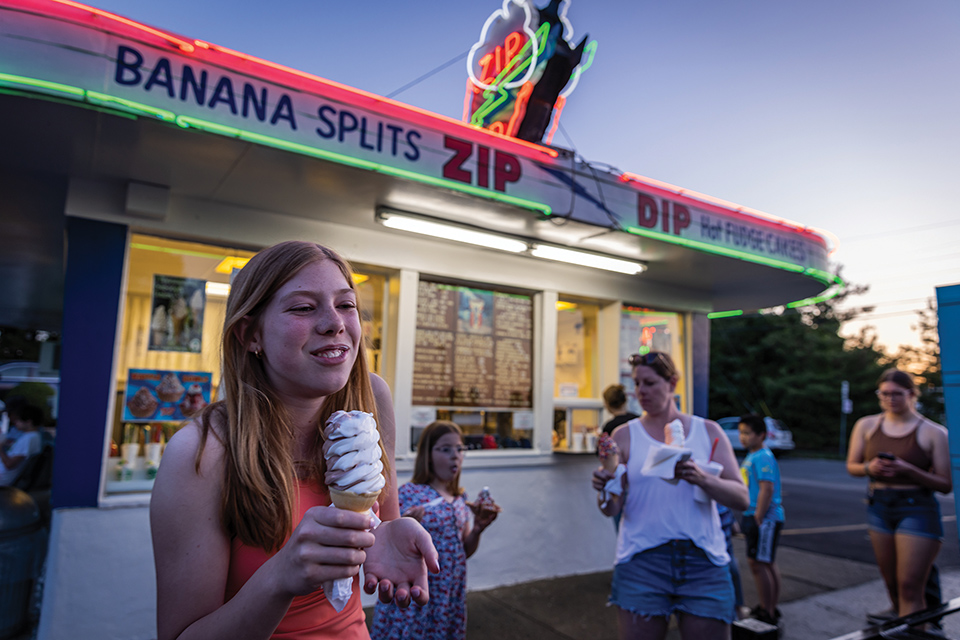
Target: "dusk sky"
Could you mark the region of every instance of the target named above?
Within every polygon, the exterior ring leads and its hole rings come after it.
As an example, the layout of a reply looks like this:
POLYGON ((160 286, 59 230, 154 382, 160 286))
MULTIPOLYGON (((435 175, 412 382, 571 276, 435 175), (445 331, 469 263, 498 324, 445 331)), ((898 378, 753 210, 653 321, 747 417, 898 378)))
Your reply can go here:
MULTIPOLYGON (((574 150, 591 163, 647 176, 831 232, 839 238, 839 249, 832 257, 847 281, 871 287, 868 294, 851 299, 856 306, 876 305, 874 312, 849 325, 846 334, 872 324, 886 347, 918 342, 915 311, 935 295, 935 286, 960 283, 960 48, 960 3, 952 0, 810 0, 789 3, 754 0, 706 1, 570 0, 568 14, 577 42, 586 32, 599 43, 594 63, 568 100, 554 144, 574 150)), ((201 39, 456 118, 461 117, 466 74, 463 58, 398 94, 397 90, 467 53, 487 18, 502 0, 366 2, 315 0, 238 1, 204 0, 96 0, 92 5, 195 39, 201 39)))

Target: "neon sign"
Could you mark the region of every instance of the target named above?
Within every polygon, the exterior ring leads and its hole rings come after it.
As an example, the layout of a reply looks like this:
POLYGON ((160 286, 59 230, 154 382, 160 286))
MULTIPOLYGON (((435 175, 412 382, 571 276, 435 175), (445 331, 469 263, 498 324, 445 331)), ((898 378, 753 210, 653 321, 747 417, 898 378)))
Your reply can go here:
POLYGON ((575 48, 568 43, 574 32, 566 16, 569 0, 552 0, 544 9, 537 9, 530 0, 504 0, 502 7, 488 18, 481 32, 480 40, 472 46, 467 62, 468 79, 464 104, 463 120, 475 126, 530 142, 551 141, 567 98, 576 86, 581 73, 591 65, 596 48, 596 41, 588 42, 585 36, 575 48))

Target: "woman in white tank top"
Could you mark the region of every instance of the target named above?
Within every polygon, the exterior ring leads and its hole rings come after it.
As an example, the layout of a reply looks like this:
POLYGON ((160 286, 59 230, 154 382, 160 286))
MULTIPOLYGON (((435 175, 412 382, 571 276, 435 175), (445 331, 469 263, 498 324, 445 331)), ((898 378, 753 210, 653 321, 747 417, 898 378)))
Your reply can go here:
MULTIPOLYGON (((730 443, 717 423, 679 412, 673 400, 679 372, 668 354, 654 351, 631 357, 636 396, 645 413, 615 430, 612 436, 625 469, 622 496, 603 492, 597 497, 601 510, 606 516, 621 515, 611 600, 619 608, 620 638, 665 638, 671 614, 677 615, 682 639, 729 638, 729 624, 734 618, 733 588, 728 567, 729 559, 715 501, 737 511, 748 507, 749 499, 730 443), (690 459, 676 464, 674 482, 640 473, 649 449, 664 446, 666 426, 679 418, 685 437, 684 447, 693 451, 690 459), (707 473, 703 468, 710 459, 723 466, 718 476, 707 473), (701 503, 694 498, 695 487, 710 499, 701 503)), ((593 487, 601 492, 614 475, 601 468, 593 473, 593 487)))

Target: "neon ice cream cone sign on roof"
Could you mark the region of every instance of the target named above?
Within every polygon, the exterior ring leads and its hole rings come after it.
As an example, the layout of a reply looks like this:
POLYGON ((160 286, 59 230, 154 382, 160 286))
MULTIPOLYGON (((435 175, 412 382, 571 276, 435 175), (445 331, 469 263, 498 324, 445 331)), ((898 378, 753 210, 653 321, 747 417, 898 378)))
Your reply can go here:
POLYGON ((575 48, 568 43, 573 38, 573 29, 566 16, 569 0, 553 0, 541 10, 529 0, 504 0, 503 6, 489 17, 481 32, 480 39, 471 49, 466 63, 469 77, 464 103, 464 120, 476 126, 532 142, 552 141, 565 100, 575 87, 581 73, 591 65, 597 41, 587 42, 586 35, 575 48))

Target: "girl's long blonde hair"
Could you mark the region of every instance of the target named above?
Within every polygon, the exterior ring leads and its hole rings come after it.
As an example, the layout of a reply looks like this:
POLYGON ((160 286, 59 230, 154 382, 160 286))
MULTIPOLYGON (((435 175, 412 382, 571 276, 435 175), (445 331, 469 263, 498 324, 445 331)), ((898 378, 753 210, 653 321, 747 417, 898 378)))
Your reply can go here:
MULTIPOLYGON (((221 400, 209 406, 201 417, 202 440, 194 463, 198 472, 206 438, 211 433, 224 445, 223 491, 221 505, 221 521, 227 533, 247 545, 271 551, 279 548, 293 531, 297 498, 294 430, 289 415, 269 381, 261 359, 248 349, 249 339, 262 325, 263 312, 277 291, 307 265, 328 260, 336 264, 351 288, 355 288, 349 264, 333 250, 310 242, 288 240, 258 252, 235 277, 228 299, 222 338, 221 400), (211 422, 216 414, 216 427, 211 422)), ((344 387, 326 397, 318 417, 316 437, 307 466, 310 477, 324 487, 325 462, 321 450, 323 425, 335 410, 361 410, 377 416, 376 403, 369 376, 365 346, 361 339, 355 362, 344 387)), ((388 457, 380 439, 385 478, 391 478, 388 457)))

